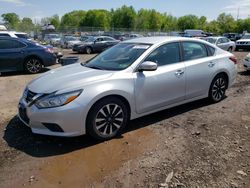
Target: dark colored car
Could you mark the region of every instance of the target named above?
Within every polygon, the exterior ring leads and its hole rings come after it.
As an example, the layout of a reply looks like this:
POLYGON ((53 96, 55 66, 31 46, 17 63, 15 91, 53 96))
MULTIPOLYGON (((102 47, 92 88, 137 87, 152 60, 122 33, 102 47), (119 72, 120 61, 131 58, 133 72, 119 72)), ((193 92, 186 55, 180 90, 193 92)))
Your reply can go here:
POLYGON ((223 36, 231 40, 231 41, 235 41, 239 40, 242 36, 240 34, 236 33, 224 33, 223 36))
POLYGON ((0 72, 21 71, 25 71, 32 74, 37 73, 41 71, 43 67, 46 67, 55 64, 57 58, 52 49, 48 47, 46 47, 25 39, 5 37, 0 37, 0 72))
POLYGON ((120 41, 115 39, 111 37, 105 36, 99 36, 97 37, 91 37, 89 38, 84 42, 79 45, 77 44, 73 46, 73 51, 75 51, 79 53, 85 53, 89 54, 99 52, 101 52, 112 46, 113 46, 120 42, 120 41))

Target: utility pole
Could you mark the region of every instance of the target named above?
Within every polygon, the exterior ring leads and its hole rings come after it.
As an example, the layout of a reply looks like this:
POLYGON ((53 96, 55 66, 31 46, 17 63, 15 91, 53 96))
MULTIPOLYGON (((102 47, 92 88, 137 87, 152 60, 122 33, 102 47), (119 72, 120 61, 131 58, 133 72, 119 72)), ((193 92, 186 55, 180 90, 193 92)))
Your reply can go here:
POLYGON ((237 22, 239 19, 240 7, 238 7, 237 14, 237 22))

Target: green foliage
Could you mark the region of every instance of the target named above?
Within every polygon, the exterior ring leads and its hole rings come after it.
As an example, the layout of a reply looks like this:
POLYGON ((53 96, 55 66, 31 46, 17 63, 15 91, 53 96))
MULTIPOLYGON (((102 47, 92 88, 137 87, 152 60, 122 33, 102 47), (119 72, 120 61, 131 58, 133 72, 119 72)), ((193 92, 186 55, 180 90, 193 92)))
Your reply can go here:
MULTIPOLYGON (((58 15, 44 18, 41 20, 41 24, 53 24, 57 30, 73 32, 80 27, 93 27, 100 28, 103 30, 108 30, 114 28, 124 28, 129 30, 146 31, 183 31, 187 29, 199 29, 216 34, 222 34, 228 32, 237 32, 241 33, 244 31, 250 31, 250 18, 235 20, 232 15, 223 13, 219 15, 217 19, 209 22, 205 16, 198 17, 194 15, 188 15, 177 18, 166 13, 160 13, 153 9, 140 9, 137 13, 132 6, 124 6, 109 11, 105 10, 91 10, 87 11, 79 10, 70 12, 63 15, 60 20, 58 15)), ((34 24, 30 18, 24 18, 20 20, 18 15, 14 13, 1 14, 2 19, 9 28, 27 32, 33 29, 39 30, 39 26, 34 24)))
POLYGON ((2 14, 1 16, 6 25, 11 29, 15 29, 17 28, 20 21, 19 16, 15 13, 5 13, 7 14, 2 14))
POLYGON ((18 30, 24 32, 29 32, 33 30, 34 29, 34 25, 31 19, 26 17, 24 17, 21 22, 20 22, 18 26, 18 30))
POLYGON ((133 7, 131 6, 129 7, 124 5, 124 6, 115 10, 112 15, 112 26, 116 27, 117 28, 124 28, 133 29, 135 28, 136 14, 136 13, 133 7))
POLYGON ((185 15, 187 16, 183 16, 179 18, 177 23, 179 30, 182 30, 183 31, 187 29, 199 29, 199 18, 197 16, 193 15, 185 15))
POLYGON ((85 17, 81 20, 80 25, 80 26, 95 27, 101 27, 105 29, 111 28, 110 27, 110 23, 111 17, 109 12, 105 10, 90 10, 86 13, 85 17))
POLYGON ((86 12, 81 10, 77 11, 74 11, 64 14, 61 19, 61 28, 65 28, 64 29, 72 27, 76 28, 80 26, 81 19, 82 20, 83 20, 86 14, 86 12))

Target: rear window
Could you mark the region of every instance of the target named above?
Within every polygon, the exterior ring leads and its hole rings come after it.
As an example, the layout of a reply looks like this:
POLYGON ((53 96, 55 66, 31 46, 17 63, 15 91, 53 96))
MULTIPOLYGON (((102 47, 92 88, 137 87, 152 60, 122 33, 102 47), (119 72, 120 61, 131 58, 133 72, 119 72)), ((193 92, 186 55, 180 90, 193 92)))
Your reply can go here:
POLYGON ((25 34, 14 34, 19 38, 28 39, 28 36, 25 34))
POLYGON ((208 49, 209 56, 213 56, 215 53, 215 48, 212 47, 207 45, 207 49, 208 49))
POLYGON ((10 37, 10 35, 6 33, 0 33, 0 37, 10 37))

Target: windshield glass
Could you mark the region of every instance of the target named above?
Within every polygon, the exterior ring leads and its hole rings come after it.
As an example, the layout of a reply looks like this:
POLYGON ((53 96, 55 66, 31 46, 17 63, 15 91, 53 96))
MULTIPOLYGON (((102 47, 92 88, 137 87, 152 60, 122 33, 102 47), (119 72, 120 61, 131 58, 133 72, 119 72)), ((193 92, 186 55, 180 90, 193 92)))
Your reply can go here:
POLYGON ((89 38, 84 41, 87 42, 94 42, 95 40, 95 38, 93 37, 89 37, 89 38))
POLYGON ((216 39, 214 38, 205 38, 206 41, 210 43, 215 44, 216 43, 216 39))
POLYGON ((241 38, 244 39, 250 39, 250 35, 245 35, 241 38))
POLYGON ((149 44, 128 43, 121 43, 105 51, 90 61, 85 65, 84 66, 91 68, 105 70, 122 70, 127 68, 146 51, 150 46, 149 44))

